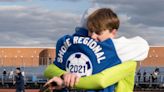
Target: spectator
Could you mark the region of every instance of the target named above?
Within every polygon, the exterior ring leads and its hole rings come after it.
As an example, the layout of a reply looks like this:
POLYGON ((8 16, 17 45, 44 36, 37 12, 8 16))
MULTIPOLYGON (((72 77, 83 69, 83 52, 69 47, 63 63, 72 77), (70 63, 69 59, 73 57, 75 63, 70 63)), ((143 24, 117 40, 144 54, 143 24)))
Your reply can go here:
POLYGON ((152 82, 158 81, 157 80, 157 78, 159 74, 159 68, 156 68, 154 72, 152 74, 152 82))
POLYGON ((48 63, 48 65, 52 64, 52 60, 53 59, 49 58, 48 63))
POLYGON ((16 88, 16 92, 25 92, 24 89, 24 77, 22 76, 21 69, 18 67, 17 66, 15 73, 16 71, 15 82, 16 88))
POLYGON ((159 75, 160 72, 160 69, 157 67, 156 66, 155 73, 156 71, 159 75))
POLYGON ((151 73, 149 77, 149 80, 147 81, 152 82, 153 78, 153 74, 151 73))
POLYGON ((137 82, 140 82, 141 74, 140 69, 137 74, 137 82))
POLYGON ((6 80, 6 75, 7 73, 5 68, 3 71, 3 80, 6 80))
POLYGON ((13 77, 14 73, 12 69, 11 70, 9 74, 9 79, 13 79, 13 77))
POLYGON ((143 76, 143 81, 146 82, 146 78, 147 74, 146 71, 144 71, 143 76))

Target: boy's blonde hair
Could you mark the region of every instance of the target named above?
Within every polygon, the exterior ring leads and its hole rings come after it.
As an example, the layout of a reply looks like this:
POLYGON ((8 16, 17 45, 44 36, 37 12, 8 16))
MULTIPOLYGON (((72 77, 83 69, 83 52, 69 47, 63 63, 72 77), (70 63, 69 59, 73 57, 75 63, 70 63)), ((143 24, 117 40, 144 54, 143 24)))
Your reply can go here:
POLYGON ((120 27, 119 26, 120 23, 116 13, 115 13, 109 8, 102 8, 100 9, 99 9, 94 12, 88 17, 87 26, 87 27, 90 32, 94 32, 98 34, 101 33, 102 30, 109 30, 111 33, 113 29, 117 29, 116 30, 120 27))

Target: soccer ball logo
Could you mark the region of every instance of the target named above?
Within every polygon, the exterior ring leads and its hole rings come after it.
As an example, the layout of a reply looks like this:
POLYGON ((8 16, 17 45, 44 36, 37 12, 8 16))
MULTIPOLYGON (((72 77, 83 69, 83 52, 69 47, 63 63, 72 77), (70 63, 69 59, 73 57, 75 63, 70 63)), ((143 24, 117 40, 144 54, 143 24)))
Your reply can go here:
POLYGON ((69 72, 78 74, 80 76, 88 76, 92 74, 92 65, 90 59, 84 54, 80 52, 76 52, 78 53, 74 53, 70 55, 66 62, 66 71, 69 72))

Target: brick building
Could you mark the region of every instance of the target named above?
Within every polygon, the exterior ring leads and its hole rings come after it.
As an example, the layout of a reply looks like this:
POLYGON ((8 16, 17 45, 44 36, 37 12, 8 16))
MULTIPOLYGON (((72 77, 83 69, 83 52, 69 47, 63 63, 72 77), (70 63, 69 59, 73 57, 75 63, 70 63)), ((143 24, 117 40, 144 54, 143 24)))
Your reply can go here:
POLYGON ((6 48, 1 47, 0 50, 0 66, 33 66, 46 65, 53 62, 55 55, 55 48, 40 48, 36 47, 38 48, 28 47, 4 47, 6 48))
MULTIPOLYGON (((23 47, 0 47, 0 66, 33 66, 46 65, 53 62, 54 59, 56 54, 55 53, 55 48, 45 48, 23 47)), ((164 47, 151 47, 149 53, 148 58, 143 61, 140 63, 142 67, 149 66, 156 67, 156 66, 160 67, 164 67, 164 47)))
POLYGON ((141 61, 141 66, 144 67, 150 66, 151 67, 164 67, 164 47, 160 46, 162 47, 157 46, 159 47, 155 46, 157 47, 150 47, 149 54, 148 53, 148 58, 146 58, 142 63, 141 61))

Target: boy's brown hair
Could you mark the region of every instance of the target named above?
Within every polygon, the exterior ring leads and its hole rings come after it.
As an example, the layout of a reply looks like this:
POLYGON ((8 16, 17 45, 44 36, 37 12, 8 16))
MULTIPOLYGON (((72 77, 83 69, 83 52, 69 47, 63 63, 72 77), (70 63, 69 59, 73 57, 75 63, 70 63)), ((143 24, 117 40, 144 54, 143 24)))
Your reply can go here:
POLYGON ((90 32, 94 32, 98 34, 101 33, 102 30, 106 30, 108 29, 111 33, 113 29, 117 29, 116 30, 119 28, 119 23, 120 23, 118 18, 116 14, 117 13, 115 13, 109 8, 103 8, 99 9, 94 12, 88 17, 87 26, 87 27, 90 32))

